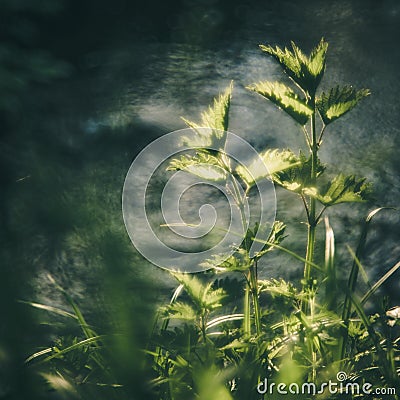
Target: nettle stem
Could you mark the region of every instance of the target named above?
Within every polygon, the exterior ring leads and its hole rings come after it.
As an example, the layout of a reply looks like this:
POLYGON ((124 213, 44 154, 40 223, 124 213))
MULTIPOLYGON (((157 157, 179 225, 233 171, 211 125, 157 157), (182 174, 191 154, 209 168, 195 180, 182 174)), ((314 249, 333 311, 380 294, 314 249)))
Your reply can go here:
MULTIPOLYGON (((314 297, 312 293, 313 286, 311 272, 311 263, 313 262, 315 246, 315 242, 316 226, 318 221, 318 217, 316 217, 316 199, 310 196, 309 199, 309 208, 306 207, 307 216, 308 220, 307 246, 306 253, 306 260, 304 270, 303 290, 305 293, 305 299, 302 303, 302 312, 306 315, 310 315, 312 321, 314 318, 314 297)), ((311 162, 310 183, 312 187, 316 187, 316 183, 318 164, 318 144, 316 134, 316 129, 315 118, 316 114, 315 107, 315 97, 311 97, 310 104, 313 109, 310 126, 310 135, 311 141, 310 145, 311 157, 311 162)), ((314 346, 313 338, 309 341, 310 350, 312 357, 312 366, 311 379, 314 383, 316 379, 316 369, 317 355, 314 346)), ((306 202, 303 203, 307 206, 306 202)))
POLYGON ((206 316, 204 312, 201 316, 200 322, 201 326, 201 331, 204 344, 205 343, 207 343, 206 325, 206 316))
POLYGON ((244 303, 244 331, 246 335, 251 336, 251 302, 253 306, 253 310, 254 322, 257 336, 261 334, 261 311, 259 301, 258 281, 257 274, 257 261, 255 264, 250 266, 249 269, 245 275, 246 285, 246 289, 244 303))
POLYGON ((251 320, 250 313, 251 315, 250 302, 250 286, 247 280, 246 284, 244 300, 244 313, 243 328, 245 336, 246 337, 252 336, 251 335, 251 320))
POLYGON ((261 334, 261 313, 259 301, 258 285, 257 272, 257 262, 256 260, 254 265, 250 267, 249 272, 250 278, 249 283, 250 281, 250 289, 252 297, 254 315, 256 331, 257 336, 261 334))
MULTIPOLYGON (((245 334, 249 336, 251 335, 251 302, 253 305, 253 312, 257 337, 261 332, 261 313, 259 301, 257 265, 257 261, 255 260, 253 265, 250 266, 247 274, 245 274, 246 283, 246 287, 244 303, 244 326, 243 326, 245 334)), ((248 187, 244 193, 243 198, 241 198, 240 191, 235 180, 233 178, 233 183, 235 200, 240 211, 245 235, 246 235, 247 221, 246 221, 244 205, 249 189, 248 187)), ((250 247, 251 243, 246 243, 246 248, 250 247)))
MULTIPOLYGON (((315 245, 315 234, 317 222, 316 215, 316 199, 310 196, 309 201, 309 209, 306 208, 308 220, 307 248, 306 253, 306 261, 304 269, 304 277, 303 290, 307 291, 307 290, 311 289, 310 278, 311 280, 311 264, 313 261, 315 245)), ((316 136, 315 115, 316 117, 315 106, 315 98, 311 98, 310 104, 314 110, 311 119, 310 129, 311 145, 310 152, 311 150, 311 165, 310 182, 312 186, 315 186, 317 175, 318 151, 318 145, 316 136)), ((309 300, 307 300, 302 303, 302 312, 307 312, 309 300)))

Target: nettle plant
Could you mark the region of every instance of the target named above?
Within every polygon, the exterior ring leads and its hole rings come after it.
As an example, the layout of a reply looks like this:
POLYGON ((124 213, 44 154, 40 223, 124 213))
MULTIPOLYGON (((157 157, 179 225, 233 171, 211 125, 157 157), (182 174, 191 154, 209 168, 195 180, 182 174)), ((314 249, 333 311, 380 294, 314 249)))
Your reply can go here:
POLYGON ((272 382, 296 383, 311 382, 316 383, 335 379, 337 371, 345 371, 350 379, 381 386, 400 387, 398 339, 394 340, 398 314, 381 306, 382 312, 371 317, 365 314, 364 305, 376 291, 399 267, 399 262, 361 297, 356 293, 359 271, 363 272, 360 260, 364 251, 368 226, 372 218, 381 209, 373 210, 366 220, 357 250, 348 249, 350 261, 348 283, 338 285, 336 273, 334 233, 325 216, 325 260, 314 260, 317 227, 327 209, 342 203, 366 201, 372 190, 366 179, 340 173, 333 178, 325 178, 327 168, 321 161, 318 154, 323 142, 324 133, 331 124, 351 110, 370 93, 367 89, 357 90, 350 86, 337 86, 327 91, 317 92, 325 71, 328 44, 322 39, 308 56, 294 42, 291 49, 260 45, 261 50, 275 59, 293 84, 265 81, 249 85, 248 89, 271 101, 292 118, 303 133, 309 152, 297 154, 291 150, 267 149, 259 154, 270 174, 259 168, 259 158, 247 167, 233 165, 224 152, 224 134, 228 129, 232 85, 225 90, 203 114, 199 124, 184 120, 198 135, 196 154, 172 160, 168 169, 185 171, 207 179, 225 182, 244 218, 244 204, 256 182, 271 178, 276 185, 296 195, 304 206, 307 222, 306 256, 299 255, 282 246, 286 226, 277 220, 271 228, 256 224, 248 228, 243 241, 228 258, 218 254, 202 264, 213 272, 194 274, 173 273, 179 284, 170 303, 159 311, 164 323, 155 330, 152 340, 154 348, 149 351, 156 376, 153 382, 160 399, 258 399, 257 385, 265 378, 272 382), (304 263, 303 277, 299 283, 276 279, 262 280, 258 278, 258 261, 274 249, 285 252, 304 263), (262 250, 253 255, 249 252, 256 235, 261 230, 265 231, 262 250), (244 279, 235 279, 234 275, 221 278, 214 274, 221 271, 241 274, 244 279), (238 304, 237 295, 244 288, 243 305, 238 304), (218 144, 220 151, 208 150, 218 144))

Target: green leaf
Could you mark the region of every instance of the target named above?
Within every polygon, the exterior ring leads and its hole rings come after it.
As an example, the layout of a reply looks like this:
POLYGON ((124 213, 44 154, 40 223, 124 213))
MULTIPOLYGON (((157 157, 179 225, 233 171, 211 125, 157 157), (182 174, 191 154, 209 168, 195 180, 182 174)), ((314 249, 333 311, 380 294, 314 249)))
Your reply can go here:
POLYGON ((249 252, 253 244, 255 238, 258 237, 258 240, 264 240, 267 242, 260 251, 255 254, 252 258, 257 259, 261 258, 264 254, 274 249, 274 245, 278 245, 282 242, 285 237, 284 235, 286 226, 283 222, 278 221, 274 221, 272 228, 267 224, 260 225, 256 222, 253 229, 248 228, 247 232, 242 244, 242 248, 249 252))
POLYGON ((295 287, 291 283, 286 281, 281 278, 278 280, 273 278, 268 280, 260 280, 259 282, 260 288, 260 292, 268 292, 274 297, 285 297, 293 300, 297 300, 297 291, 295 287))
POLYGON ((312 108, 307 105, 306 100, 299 97, 291 88, 280 82, 263 81, 247 87, 250 90, 254 91, 270 100, 288 114, 297 122, 302 125, 306 124, 313 112, 312 108))
POLYGON ((240 248, 233 254, 229 256, 225 254, 213 255, 211 259, 206 260, 200 265, 208 269, 213 268, 219 271, 246 271, 253 264, 253 260, 249 256, 248 251, 242 248, 240 248))
POLYGON ((213 181, 225 181, 226 179, 226 171, 225 171, 220 167, 211 165, 202 164, 198 165, 187 166, 186 171, 206 180, 213 181))
POLYGON ((323 92, 319 98, 317 98, 316 105, 323 121, 327 125, 340 117, 352 109, 358 104, 360 100, 371 94, 368 89, 355 90, 352 86, 345 86, 341 88, 337 85, 335 88, 331 88, 328 93, 323 92))
POLYGON ((225 92, 215 99, 212 107, 210 106, 207 112, 202 113, 202 125, 208 127, 220 130, 227 131, 229 124, 229 112, 233 86, 232 82, 229 87, 225 91, 225 92))
POLYGON ((195 123, 184 118, 182 118, 185 123, 196 132, 196 138, 186 138, 185 144, 186 144, 196 147, 204 148, 211 147, 219 149, 224 149, 226 138, 226 131, 228 130, 229 122, 229 113, 233 84, 232 82, 229 87, 224 92, 214 99, 213 105, 208 108, 209 109, 201 114, 201 123, 195 123), (200 129, 202 128, 210 128, 208 129, 200 129))
POLYGON ((173 273, 173 276, 177 279, 179 283, 183 285, 185 290, 191 299, 193 303, 197 306, 199 310, 206 310, 210 311, 221 306, 222 299, 226 297, 226 293, 222 288, 214 289, 212 287, 214 282, 205 283, 201 282, 197 277, 188 274, 178 273, 173 273))
POLYGON ((275 247, 272 245, 278 245, 283 241, 286 236, 285 235, 286 226, 283 222, 279 221, 274 221, 272 228, 270 232, 267 240, 268 244, 258 253, 256 255, 257 258, 259 258, 267 252, 274 250, 275 247))
POLYGON ((315 188, 307 188, 304 192, 308 195, 317 199, 326 207, 345 202, 363 202, 367 200, 371 192, 371 185, 366 182, 366 178, 362 178, 358 179, 353 175, 346 176, 342 174, 338 174, 323 190, 319 191, 315 188))
POLYGON ((236 169, 237 174, 241 177, 248 187, 253 186, 256 182, 269 177, 276 172, 284 170, 298 164, 299 162, 298 158, 289 150, 285 150, 281 151, 276 149, 273 150, 269 149, 260 154, 256 159, 252 161, 248 167, 240 165, 236 169))
POLYGON ((221 162, 217 157, 206 152, 197 152, 195 156, 187 155, 182 155, 180 158, 172 160, 166 170, 180 170, 188 172, 193 174, 203 179, 211 181, 226 181, 227 177, 227 171, 220 166, 221 162))
POLYGON ((271 244, 279 245, 285 237, 284 234, 286 228, 285 224, 279 221, 275 221, 271 229, 270 224, 264 224, 261 227, 257 222, 252 229, 248 228, 244 239, 240 247, 231 255, 221 254, 217 255, 213 255, 211 259, 206 260, 200 265, 208 269, 212 268, 219 271, 247 271, 254 263, 254 261, 258 259, 266 253, 274 248, 271 244), (249 252, 256 236, 262 237, 265 232, 264 239, 267 242, 264 247, 251 258, 249 252))
POLYGON ((167 318, 172 318, 190 321, 195 321, 197 317, 197 314, 193 307, 186 303, 180 302, 175 302, 165 307, 165 311, 167 315, 167 318))
POLYGON ((295 43, 291 41, 292 51, 287 48, 282 49, 277 46, 273 47, 269 45, 260 45, 261 50, 273 56, 279 63, 287 74, 306 92, 310 95, 314 95, 324 73, 326 62, 326 54, 328 46, 328 43, 322 38, 318 45, 314 48, 309 56, 305 55, 295 43))
MULTIPOLYGON (((272 177, 274 182, 286 189, 298 193, 302 193, 303 190, 311 186, 311 168, 312 166, 311 157, 307 158, 302 152, 300 152, 297 163, 291 167, 279 172, 275 173, 272 177)), ((325 169, 318 159, 316 169, 316 173, 317 177, 321 175, 325 169)))

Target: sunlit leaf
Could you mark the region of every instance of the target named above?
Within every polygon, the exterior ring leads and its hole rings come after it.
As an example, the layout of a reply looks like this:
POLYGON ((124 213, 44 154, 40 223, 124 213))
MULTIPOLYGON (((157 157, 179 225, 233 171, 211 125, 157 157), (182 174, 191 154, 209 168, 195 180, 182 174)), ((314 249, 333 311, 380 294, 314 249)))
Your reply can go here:
POLYGON ((257 182, 263 179, 270 177, 270 175, 293 166, 299 163, 298 158, 291 151, 287 150, 280 151, 280 150, 275 149, 273 150, 267 150, 262 153, 247 167, 241 165, 236 168, 236 171, 249 188, 257 182))
POLYGON ((213 255, 211 259, 206 260, 200 265, 208 269, 212 268, 219 271, 244 271, 250 268, 251 265, 253 265, 253 261, 254 260, 250 259, 248 251, 240 247, 236 252, 229 256, 225 254, 213 255))
POLYGON ((291 41, 292 51, 287 48, 282 49, 278 46, 274 47, 267 45, 260 45, 261 50, 271 55, 277 60, 284 70, 303 90, 311 95, 315 94, 315 92, 323 76, 325 68, 325 62, 328 43, 322 38, 318 45, 312 50, 310 56, 305 55, 295 43, 291 41))
POLYGON ((231 100, 233 85, 233 83, 231 83, 224 93, 214 100, 213 106, 210 106, 208 110, 202 114, 202 125, 208 127, 213 128, 224 131, 228 130, 229 122, 229 111, 231 100))
POLYGON ((319 200, 323 205, 328 206, 345 202, 362 202, 366 201, 371 193, 371 185, 366 182, 366 178, 362 178, 358 179, 353 175, 346 176, 342 174, 339 174, 327 185, 322 190, 318 190, 315 188, 307 188, 305 191, 306 194, 319 200))
POLYGON ((226 179, 226 172, 221 168, 216 166, 203 164, 201 165, 197 165, 187 166, 186 171, 206 180, 215 181, 225 181, 226 179))
MULTIPOLYGON (((256 254, 256 258, 259 258, 268 252, 274 250, 275 247, 272 245, 278 245, 283 241, 286 236, 285 235, 286 226, 283 222, 279 221, 274 221, 273 225, 266 240, 268 244, 265 245, 261 251, 256 254)), ((258 228, 254 233, 254 237, 256 236, 255 235, 260 233, 260 228, 258 228)))
POLYGON ((265 241, 266 243, 260 251, 255 254, 252 258, 258 259, 262 256, 267 252, 274 249, 272 244, 279 245, 285 237, 284 235, 286 226, 283 222, 278 221, 274 221, 272 227, 267 223, 261 225, 256 222, 253 228, 248 228, 244 239, 240 247, 248 252, 249 252, 253 244, 256 237, 258 241, 265 241))
POLYGON ((295 53, 286 47, 283 49, 277 46, 274 47, 270 45, 259 45, 260 49, 265 52, 273 56, 279 63, 288 75, 292 78, 297 82, 300 78, 301 68, 300 63, 295 53))
POLYGON ((169 318, 172 317, 176 319, 186 320, 188 321, 192 321, 196 320, 197 316, 197 314, 193 307, 186 303, 176 301, 172 303, 166 307, 165 308, 166 313, 169 318))
MULTIPOLYGON (((304 66, 305 64, 310 75, 316 79, 316 84, 315 88, 317 87, 321 79, 324 72, 325 66, 326 54, 328 47, 328 43, 322 38, 318 45, 313 49, 308 59, 305 59, 304 66)), ((295 48, 295 44, 293 42, 292 46, 295 48)))
POLYGON ((291 116, 294 120, 302 125, 306 124, 313 112, 312 108, 307 105, 306 100, 301 98, 289 87, 282 83, 278 82, 263 81, 247 87, 249 89, 267 98, 291 116))
POLYGON ((273 249, 273 246, 268 243, 279 244, 285 238, 284 233, 286 228, 285 224, 279 221, 275 221, 271 227, 268 223, 261 226, 257 223, 253 227, 248 229, 241 245, 232 255, 228 255, 224 254, 214 255, 209 259, 205 261, 200 265, 208 269, 212 268, 218 271, 246 271, 253 265, 255 260, 257 260, 267 252, 273 249), (261 250, 251 257, 249 253, 256 236, 258 237, 258 240, 265 240, 266 244, 261 250))
POLYGON ((231 84, 225 91, 225 92, 214 99, 213 105, 208 108, 208 110, 202 113, 200 123, 196 123, 183 118, 184 121, 189 127, 194 129, 197 136, 189 138, 185 138, 185 144, 195 147, 206 148, 210 147, 218 149, 224 149, 226 138, 226 131, 228 130, 229 122, 229 112, 231 100, 233 84, 231 84), (200 129, 202 128, 210 128, 208 129, 200 129))
POLYGON ((227 172, 220 166, 221 162, 216 156, 209 154, 205 152, 198 152, 195 156, 187 155, 183 155, 177 159, 173 159, 168 166, 167 170, 180 170, 188 172, 206 180, 215 181, 225 181, 227 177, 227 172))
POLYGON ((297 291, 293 284, 282 279, 282 278, 278 280, 273 278, 268 280, 259 280, 260 292, 266 292, 270 293, 274 297, 276 296, 281 297, 285 297, 294 300, 296 300, 297 295, 297 291))
POLYGON ((173 273, 174 277, 178 280, 179 283, 183 285, 186 292, 189 296, 194 304, 200 309, 212 310, 221 306, 222 299, 226 297, 226 292, 221 288, 215 289, 212 287, 214 282, 204 283, 199 279, 192 275, 180 273, 173 273))
POLYGON ((324 92, 317 98, 316 105, 323 121, 327 125, 340 117, 355 107, 359 101, 371 93, 368 89, 355 90, 352 86, 347 86, 341 87, 337 86, 331 89, 326 93, 324 92))
MULTIPOLYGON (((304 189, 312 186, 311 177, 311 170, 312 166, 311 157, 307 158, 301 151, 298 158, 299 162, 295 165, 282 171, 273 174, 273 181, 287 190, 292 191, 297 193, 301 193, 304 189)), ((317 177, 321 175, 326 168, 318 161, 316 167, 316 175, 317 177)))

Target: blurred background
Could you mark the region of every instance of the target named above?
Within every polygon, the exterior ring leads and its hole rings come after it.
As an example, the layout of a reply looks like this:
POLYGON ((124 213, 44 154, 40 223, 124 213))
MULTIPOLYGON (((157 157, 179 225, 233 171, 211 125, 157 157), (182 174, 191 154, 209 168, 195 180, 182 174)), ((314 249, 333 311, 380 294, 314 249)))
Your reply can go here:
MULTIPOLYGON (((293 40, 308 52, 323 36, 329 43, 326 77, 321 87, 344 84, 370 88, 373 95, 327 131, 321 158, 335 169, 367 176, 375 185, 375 200, 371 205, 340 206, 329 216, 339 244, 356 244, 361 218, 376 206, 398 206, 400 164, 398 160, 399 135, 399 114, 400 4, 397 0, 275 1, 199 0, 164 1, 92 0, 0 0, 0 7, 0 324, 0 399, 34 399, 57 398, 34 368, 25 365, 24 360, 33 353, 52 344, 65 326, 62 320, 45 311, 32 308, 22 301, 33 301, 68 309, 65 299, 47 274, 66 290, 83 311, 88 322, 99 332, 124 332, 129 340, 121 344, 121 353, 113 360, 119 381, 126 388, 127 398, 144 398, 147 394, 143 383, 149 375, 141 360, 157 306, 169 297, 174 284, 167 273, 148 263, 136 253, 125 231, 121 210, 121 193, 125 175, 134 157, 144 146, 165 133, 184 127, 180 115, 194 120, 218 93, 234 80, 230 130, 246 139, 258 149, 269 147, 304 149, 303 136, 291 120, 272 105, 244 90, 246 85, 262 79, 282 79, 279 68, 259 51, 258 44, 267 43, 286 46, 293 40)), ((364 262, 372 282, 397 261, 400 248, 399 215, 395 212, 386 212, 376 218, 368 243, 368 257, 364 262)), ((304 217, 294 199, 278 192, 278 217, 289 225, 287 247, 304 252, 304 217)), ((275 254, 274 260, 261 268, 263 275, 277 277, 297 276, 300 270, 295 263, 288 269, 288 258, 275 254)), ((399 276, 382 290, 394 307, 399 301, 399 276)), ((340 267, 347 270, 351 262, 347 255, 340 267)))

